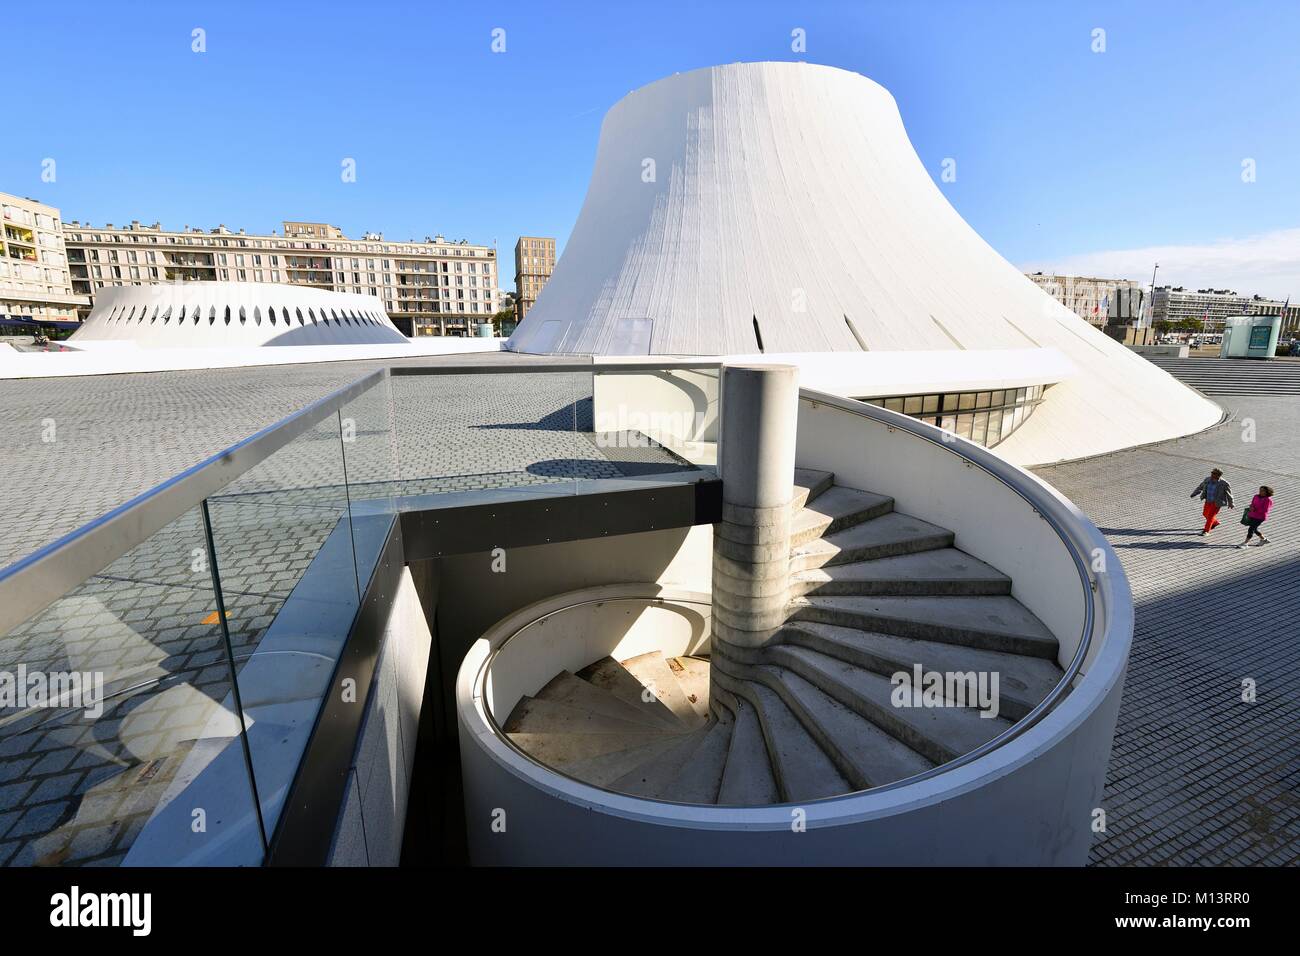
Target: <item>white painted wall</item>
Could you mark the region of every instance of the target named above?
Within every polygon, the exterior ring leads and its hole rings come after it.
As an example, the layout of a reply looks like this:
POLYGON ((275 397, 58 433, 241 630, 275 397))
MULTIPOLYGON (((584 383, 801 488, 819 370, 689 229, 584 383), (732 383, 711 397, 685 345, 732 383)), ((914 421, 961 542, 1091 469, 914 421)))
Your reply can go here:
MULTIPOLYGON (((670 804, 608 792, 555 774, 506 744, 491 727, 484 690, 486 670, 494 649, 531 618, 572 603, 576 595, 558 595, 495 627, 472 647, 457 676, 456 696, 470 860, 477 865, 597 865, 601 866, 836 865, 1084 865, 1091 842, 1091 810, 1099 805, 1121 693, 1131 633, 1120 628, 1104 645, 1092 668, 1063 702, 1031 730, 980 760, 931 779, 893 789, 817 801, 803 807, 777 806, 746 808, 670 804), (806 815, 806 832, 792 828, 796 809, 806 815), (493 825, 506 812, 504 831, 493 825)), ((625 585, 583 593, 582 597, 628 598, 636 589, 625 585)), ((695 600, 696 594, 643 585, 642 595, 695 600)))
POLYGON ((329 856, 330 866, 395 866, 399 863, 408 805, 410 778, 415 756, 417 732, 432 639, 409 568, 402 570, 381 647, 365 716, 349 773, 342 809, 329 856))
POLYGON ((594 428, 597 433, 628 430, 640 431, 662 444, 676 449, 685 443, 713 442, 717 440, 718 412, 718 370, 675 369, 670 367, 660 371, 604 371, 595 373, 593 381, 593 412, 594 428))
MULTIPOLYGON (((895 509, 954 531, 955 546, 992 565, 1013 579, 1012 595, 1043 621, 1060 642, 1059 662, 1063 667, 1071 660, 1082 633, 1087 596, 1075 565, 1056 533, 1037 508, 1002 481, 942 447, 916 437, 912 432, 815 399, 815 393, 804 390, 800 401, 797 460, 799 466, 834 472, 836 484, 893 496, 895 509)), ((1071 519, 1087 521, 1074 506, 1032 475, 1001 463, 992 452, 952 435, 950 447, 1015 475, 1020 484, 1036 485, 1042 494, 1052 496, 1071 519)), ((870 414, 942 436, 942 430, 872 407, 870 414)), ((1103 553, 1122 577, 1117 560, 1102 540, 1103 553)))

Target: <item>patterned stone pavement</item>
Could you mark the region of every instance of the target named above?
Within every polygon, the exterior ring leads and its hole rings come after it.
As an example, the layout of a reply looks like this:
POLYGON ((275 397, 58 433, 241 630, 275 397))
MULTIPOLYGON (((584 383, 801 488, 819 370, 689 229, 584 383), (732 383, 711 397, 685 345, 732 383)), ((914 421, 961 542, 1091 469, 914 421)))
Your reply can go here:
MULTIPOLYGON (((0 671, 102 673, 107 701, 103 715, 90 717, 75 709, 0 707, 0 865, 119 864, 149 817, 185 779, 186 759, 198 744, 219 744, 239 729, 227 701, 230 674, 205 552, 201 514, 195 508, 36 617, 0 638, 0 671)), ((236 671, 251 655, 327 537, 346 515, 350 499, 652 474, 689 467, 659 447, 627 447, 627 435, 593 435, 590 373, 482 374, 400 378, 365 394, 246 473, 208 502, 236 671)), ((0 384, 20 411, 16 443, 0 451, 0 464, 19 479, 0 491, 0 533, 11 558, 22 554, 369 370, 364 363, 215 372, 223 387, 187 374, 0 384), (18 489, 58 462, 74 463, 82 482, 64 490, 64 508, 41 522, 26 522, 18 489), (39 419, 55 419, 56 441, 38 442, 39 419)), ((207 811, 241 819, 253 812, 251 793, 230 795, 231 805, 207 811)), ((63 480, 65 473, 45 472, 45 483, 63 480)))
POLYGON ((1075 463, 1035 469, 1090 516, 1115 547, 1135 593, 1136 629, 1105 794, 1107 832, 1096 837, 1091 859, 1095 865, 1295 865, 1300 862, 1300 546, 1300 404, 1294 397, 1220 396, 1218 401, 1233 412, 1233 420, 1201 435, 1075 463), (1200 538, 1200 504, 1187 496, 1214 465, 1224 469, 1239 508, 1221 515, 1222 524, 1207 538, 1200 538), (1270 545, 1236 550, 1245 535, 1239 516, 1262 483, 1276 491, 1273 514, 1263 527, 1270 545), (1243 682, 1254 681, 1255 701, 1243 702, 1243 682))
MULTIPOLYGON (((1200 436, 1037 471, 1089 514, 1115 546, 1134 588, 1137 627, 1105 796, 1108 827, 1091 854, 1096 865, 1294 865, 1300 861, 1300 578, 1300 416, 1295 398, 1223 397, 1235 419, 1200 436), (1198 537, 1199 507, 1187 494, 1213 464, 1223 468, 1242 506, 1261 482, 1278 491, 1267 546, 1239 551, 1239 509, 1208 540, 1198 537), (1255 683, 1255 702, 1242 701, 1243 681, 1255 683)), ((191 512, 30 623, 0 639, 0 671, 25 662, 30 668, 103 670, 110 686, 125 690, 99 720, 0 712, 0 863, 118 863, 197 740, 231 733, 234 718, 223 710, 229 679, 207 570, 192 563, 204 540, 197 512, 191 512)), ((197 461, 376 367, 377 362, 0 383, 11 426, 0 450, 0 565, 22 556, 197 461), (53 421, 55 441, 42 441, 53 421)), ((584 376, 527 376, 513 394, 485 375, 393 379, 391 396, 372 394, 349 409, 358 437, 346 454, 352 496, 515 485, 679 467, 669 460, 593 442, 584 376)), ((337 429, 328 424, 306 435, 232 486, 212 508, 235 657, 245 660, 347 504, 337 429)))
MULTIPOLYGON (((421 360, 354 362, 36 380, 0 380, 0 407, 4 407, 6 424, 0 449, 0 567, 13 562, 213 454, 383 365, 478 365, 504 360, 498 352, 421 360)), ((473 392, 456 400, 468 407, 491 395, 497 378, 478 374, 470 383, 473 392)), ((512 364, 556 364, 545 357, 506 356, 512 364)), ((374 401, 359 406, 374 413, 374 401)))

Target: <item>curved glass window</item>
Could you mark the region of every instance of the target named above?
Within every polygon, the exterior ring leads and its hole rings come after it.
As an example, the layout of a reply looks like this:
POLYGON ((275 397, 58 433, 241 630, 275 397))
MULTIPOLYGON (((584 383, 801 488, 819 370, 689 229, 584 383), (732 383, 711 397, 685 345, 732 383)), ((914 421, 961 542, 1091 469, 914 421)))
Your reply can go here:
POLYGON ((1003 441, 1031 415, 1035 407, 1042 402, 1045 385, 1035 385, 1028 388, 937 394, 896 396, 861 400, 917 419, 936 426, 987 447, 993 447, 1003 441))
POLYGON ((260 307, 255 306, 253 312, 253 316, 255 325, 260 326, 262 321, 260 307))
POLYGON ((245 307, 241 305, 239 308, 239 321, 241 325, 246 325, 247 317, 245 307))
POLYGON ((228 305, 224 307, 224 324, 228 326, 230 324, 232 317, 231 309, 228 305))
POLYGON ((270 323, 272 326, 276 325, 276 313, 275 308, 272 306, 268 308, 268 315, 270 323))

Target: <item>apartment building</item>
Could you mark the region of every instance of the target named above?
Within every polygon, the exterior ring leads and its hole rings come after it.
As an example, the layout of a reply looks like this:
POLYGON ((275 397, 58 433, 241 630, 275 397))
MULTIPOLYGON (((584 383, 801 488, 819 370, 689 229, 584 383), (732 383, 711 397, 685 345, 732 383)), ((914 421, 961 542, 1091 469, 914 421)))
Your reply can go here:
POLYGON ((1153 298, 1153 322, 1162 320, 1171 322, 1192 321, 1200 323, 1206 331, 1222 330, 1228 317, 1251 315, 1283 315, 1283 332, 1295 328, 1300 315, 1300 304, 1286 307, 1284 302, 1255 295, 1244 295, 1228 289, 1201 289, 1193 292, 1181 287, 1162 286, 1155 288, 1153 298))
POLYGON ((98 289, 113 286, 184 281, 282 282, 376 297, 395 325, 407 335, 471 335, 476 324, 490 320, 497 307, 498 270, 495 248, 432 236, 422 241, 392 242, 377 233, 367 233, 360 239, 350 239, 336 226, 318 222, 284 221, 282 234, 258 235, 225 228, 166 230, 158 223, 98 227, 73 221, 65 227, 69 268, 74 292, 93 298, 98 289))
POLYGON ((88 308, 88 300, 75 294, 71 284, 62 222, 59 209, 30 199, 0 193, 0 210, 3 226, 0 230, 0 320, 11 322, 57 322, 76 321, 79 308, 88 308))
POLYGON ((515 247, 516 322, 521 321, 535 302, 542 288, 554 270, 556 259, 556 239, 548 237, 526 237, 519 237, 515 247))
POLYGON ((1081 318, 1101 328, 1109 324, 1125 324, 1141 319, 1145 295, 1141 284, 1133 280, 1037 273, 1026 275, 1031 281, 1081 318))

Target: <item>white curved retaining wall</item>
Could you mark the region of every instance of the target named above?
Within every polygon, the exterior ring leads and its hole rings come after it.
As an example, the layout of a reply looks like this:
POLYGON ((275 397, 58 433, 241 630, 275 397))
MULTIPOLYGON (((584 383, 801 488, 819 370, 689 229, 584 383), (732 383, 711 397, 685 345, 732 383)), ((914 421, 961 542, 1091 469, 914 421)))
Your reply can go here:
MULTIPOLYGON (((541 766, 507 744, 493 729, 486 710, 485 673, 492 652, 526 621, 575 602, 599 596, 594 589, 543 601, 493 629, 470 650, 457 677, 456 696, 470 861, 477 865, 1035 865, 1084 865, 1091 842, 1092 809, 1099 805, 1121 693, 1131 631, 1118 630, 1100 649, 1087 676, 1059 706, 1027 733, 978 761, 915 784, 799 805, 738 808, 670 804, 610 793, 567 778, 541 766)), ((646 585, 639 590, 646 597, 691 599, 698 595, 646 585)), ((600 591, 626 599, 637 588, 616 586, 600 591)))
MULTIPOLYGON (((835 470, 837 481, 893 495, 899 509, 951 527, 959 545, 1015 577, 1015 593, 1060 639, 1062 663, 1073 657, 1087 599, 1094 611, 1091 651, 1071 692, 1032 728, 978 760, 918 782, 800 805, 739 808, 670 804, 606 792, 545 769, 500 739, 488 717, 487 667, 493 652, 529 622, 555 609, 606 596, 692 600, 699 595, 653 584, 616 586, 560 595, 526 608, 489 630, 467 655, 457 677, 456 697, 471 861, 481 865, 1084 865, 1091 844, 1093 813, 1101 798, 1132 636, 1133 612, 1127 581, 1112 550, 1094 526, 1068 501, 1034 477, 963 439, 943 444, 939 430, 883 409, 803 390, 800 405, 798 465, 835 470), (1098 561, 1086 588, 1081 582, 1069 547, 1098 561), (1048 524, 1045 514, 1057 522, 1064 539, 1048 524)), ((535 669, 511 686, 510 695, 536 683, 547 659, 575 662, 592 651, 587 628, 571 624, 548 633, 549 649, 516 649, 535 669)), ((503 654, 492 665, 503 669, 512 659, 503 654)))
POLYGON ((1117 557, 1103 537, 1073 504, 1036 476, 1013 466, 985 448, 948 433, 948 447, 962 451, 959 457, 917 435, 944 441, 944 431, 898 413, 803 388, 800 401, 797 460, 801 466, 835 472, 835 483, 893 496, 896 509, 954 531, 955 545, 1013 578, 1012 595, 1043 621, 1060 642, 1059 664, 1066 667, 1077 648, 1085 616, 1085 588, 1073 561, 1043 513, 1049 512, 1060 525, 1077 529, 1077 544, 1099 580, 1109 579, 1127 600, 1128 585, 1117 557), (1034 491, 1034 504, 1017 494, 1008 483, 1034 491))
POLYGON ((717 441, 719 401, 719 369, 673 368, 669 365, 657 371, 632 370, 625 372, 603 370, 593 375, 593 419, 596 432, 640 431, 662 444, 675 448, 696 443, 717 441))
MULTIPOLYGON (((519 634, 499 648, 484 685, 486 708, 502 724, 523 695, 534 695, 562 670, 577 671, 596 660, 609 656, 622 660, 659 650, 669 657, 707 653, 711 612, 707 594, 696 594, 696 602, 667 605, 620 600, 614 596, 620 586, 590 589, 592 598, 584 600, 580 591, 567 595, 577 606, 557 611, 545 621, 535 621, 537 604, 510 616, 510 632, 521 626, 519 634)), ((541 606, 552 608, 555 602, 548 598, 541 606)))
POLYGON ((378 298, 287 284, 199 281, 105 288, 96 294, 94 309, 81 327, 67 341, 73 347, 95 342, 130 342, 144 348, 206 348, 268 346, 409 344, 409 340, 390 322, 378 298))

